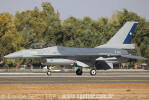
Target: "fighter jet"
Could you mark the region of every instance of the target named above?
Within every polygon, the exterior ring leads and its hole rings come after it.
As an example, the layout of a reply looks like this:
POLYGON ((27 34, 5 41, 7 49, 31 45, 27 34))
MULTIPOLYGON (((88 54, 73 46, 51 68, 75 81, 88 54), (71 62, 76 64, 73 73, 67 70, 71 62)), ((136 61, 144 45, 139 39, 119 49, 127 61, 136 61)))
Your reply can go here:
MULTIPOLYGON (((137 22, 127 22, 106 44, 93 48, 76 48, 60 46, 54 46, 41 49, 29 49, 23 50, 8 54, 9 55, 3 56, 6 58, 41 58, 46 59, 46 62, 50 64, 57 65, 55 64, 66 65, 71 65, 78 68, 76 70, 76 75, 82 75, 83 71, 82 72, 82 68, 87 67, 91 68, 90 69, 90 75, 96 75, 96 62, 97 64, 100 60, 101 63, 105 63, 108 61, 126 61, 129 59, 146 60, 148 59, 140 56, 133 55, 130 51, 129 53, 128 49, 132 49, 135 47, 134 44, 126 44, 130 42, 130 41, 134 32, 137 22)), ((48 68, 47 75, 50 75, 51 73, 50 68, 48 68)))

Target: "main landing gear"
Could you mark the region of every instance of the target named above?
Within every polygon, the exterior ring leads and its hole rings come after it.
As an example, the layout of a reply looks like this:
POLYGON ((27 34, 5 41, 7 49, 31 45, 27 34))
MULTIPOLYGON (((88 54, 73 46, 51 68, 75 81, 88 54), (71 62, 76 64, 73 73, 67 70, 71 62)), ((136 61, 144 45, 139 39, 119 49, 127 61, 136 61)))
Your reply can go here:
POLYGON ((79 67, 76 71, 76 75, 82 75, 83 71, 82 72, 82 67, 79 67))
POLYGON ((95 76, 96 74, 96 69, 94 68, 93 67, 90 71, 90 75, 95 76))
MULTIPOLYGON (((76 71, 76 75, 82 75, 83 71, 82 72, 82 67, 79 67, 76 71)), ((90 73, 90 75, 95 76, 96 74, 96 68, 91 68, 90 73)))

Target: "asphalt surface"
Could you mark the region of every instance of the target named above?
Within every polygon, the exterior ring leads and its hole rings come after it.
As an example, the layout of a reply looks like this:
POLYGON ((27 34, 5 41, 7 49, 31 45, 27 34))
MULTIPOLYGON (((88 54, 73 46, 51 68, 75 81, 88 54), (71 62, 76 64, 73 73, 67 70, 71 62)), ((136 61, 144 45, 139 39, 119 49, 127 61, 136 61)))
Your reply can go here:
POLYGON ((149 84, 149 74, 148 70, 147 72, 142 71, 140 72, 124 72, 119 71, 115 72, 99 72, 95 75, 97 76, 92 76, 88 73, 83 73, 83 75, 82 76, 78 76, 74 74, 76 73, 52 73, 52 75, 51 76, 47 76, 46 73, 0 73, 0 84, 90 84, 88 83, 97 84, 103 83, 106 84, 110 84, 127 83, 142 83, 149 84))

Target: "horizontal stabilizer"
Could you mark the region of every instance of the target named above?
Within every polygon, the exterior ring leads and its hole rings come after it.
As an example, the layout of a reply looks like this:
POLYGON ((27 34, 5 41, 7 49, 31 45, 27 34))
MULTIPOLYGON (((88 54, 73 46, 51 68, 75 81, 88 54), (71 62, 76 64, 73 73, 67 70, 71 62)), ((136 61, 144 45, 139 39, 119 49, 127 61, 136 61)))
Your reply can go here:
POLYGON ((140 56, 128 55, 120 55, 123 57, 130 59, 143 60, 148 60, 148 58, 145 58, 140 56))

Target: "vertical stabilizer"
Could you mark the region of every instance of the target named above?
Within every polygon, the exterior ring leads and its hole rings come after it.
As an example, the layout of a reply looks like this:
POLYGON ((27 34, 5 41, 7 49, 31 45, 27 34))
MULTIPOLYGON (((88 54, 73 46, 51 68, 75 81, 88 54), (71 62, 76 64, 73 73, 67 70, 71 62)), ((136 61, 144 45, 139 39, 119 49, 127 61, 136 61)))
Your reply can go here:
POLYGON ((106 44, 96 47, 98 48, 102 48, 100 47, 105 48, 113 48, 128 49, 134 49, 135 47, 135 45, 133 44, 129 44, 131 40, 135 30, 138 23, 139 22, 126 22, 120 30, 119 28, 119 30, 106 44))
POLYGON ((135 30, 138 23, 139 22, 129 22, 125 23, 121 29, 106 43, 108 44, 129 44, 131 40, 135 30))

